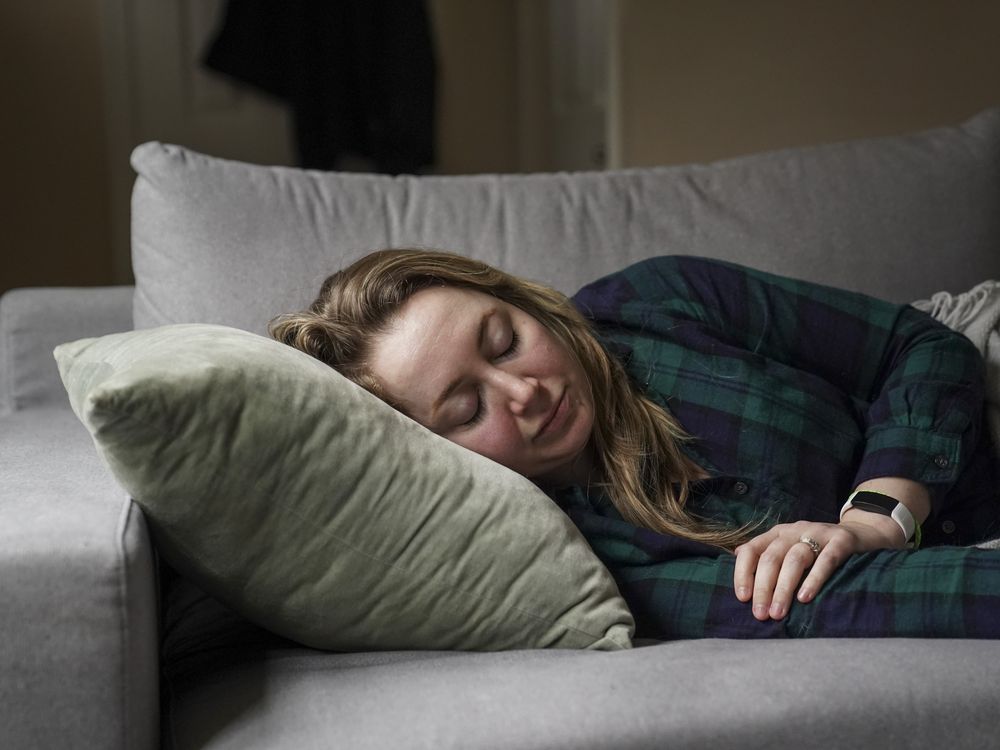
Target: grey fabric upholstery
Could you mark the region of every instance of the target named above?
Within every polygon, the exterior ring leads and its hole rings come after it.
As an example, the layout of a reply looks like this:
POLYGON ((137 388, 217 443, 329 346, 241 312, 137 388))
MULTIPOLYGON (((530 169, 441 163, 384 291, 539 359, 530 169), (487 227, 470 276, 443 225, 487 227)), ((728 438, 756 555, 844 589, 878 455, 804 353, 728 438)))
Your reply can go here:
POLYGON ((216 665, 212 677, 177 686, 173 699, 177 715, 165 718, 166 749, 262 750, 280 747, 307 750, 335 747, 369 750, 385 748, 527 750, 639 750, 759 749, 886 748, 977 750, 998 745, 995 715, 1000 642, 945 641, 926 642, 901 640, 754 642, 719 640, 667 643, 611 654, 544 651, 519 651, 487 654, 405 653, 334 655, 276 649, 240 663, 216 665))
POLYGON ((942 289, 963 291, 984 278, 1000 276, 1000 213, 1000 107, 959 126, 901 137, 863 140, 749 156, 715 164, 591 173, 417 178, 325 173, 255 166, 206 156, 175 146, 149 142, 136 149, 131 160, 138 174, 133 197, 133 263, 136 276, 135 323, 138 328, 186 322, 220 323, 260 333, 273 315, 306 306, 316 295, 321 279, 367 251, 386 246, 430 246, 458 251, 571 293, 599 276, 646 257, 670 253, 710 256, 907 302, 942 289), (940 258, 955 253, 962 262, 942 263, 940 258))
POLYGON ((123 749, 155 747, 158 722, 157 607, 152 551, 143 517, 98 459, 88 433, 68 408, 34 408, 0 417, 0 701, 0 748, 78 747, 123 749))
POLYGON ((14 289, 0 297, 0 414, 29 408, 53 406, 70 407, 52 355, 52 350, 58 344, 84 337, 130 330, 132 326, 131 306, 132 286, 112 287, 48 289, 14 289))

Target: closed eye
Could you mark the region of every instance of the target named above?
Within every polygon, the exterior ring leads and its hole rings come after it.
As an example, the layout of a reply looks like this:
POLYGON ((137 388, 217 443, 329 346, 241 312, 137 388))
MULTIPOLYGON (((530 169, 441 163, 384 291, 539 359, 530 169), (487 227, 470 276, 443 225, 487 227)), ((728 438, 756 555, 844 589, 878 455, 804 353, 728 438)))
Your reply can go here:
POLYGON ((481 390, 477 388, 476 399, 476 409, 472 417, 461 425, 463 427, 472 427, 480 423, 485 418, 485 410, 483 406, 483 402, 481 390))
MULTIPOLYGON (((481 390, 477 389, 476 400, 476 409, 472 417, 460 426, 467 428, 475 426, 481 422, 485 417, 485 413, 484 402, 482 398, 481 390)), ((507 360, 517 354, 520 343, 520 338, 516 331, 512 330, 511 335, 511 340, 506 350, 496 357, 497 361, 507 360)))
POLYGON ((513 356, 517 353, 520 343, 520 338, 516 331, 512 330, 510 343, 507 349, 496 358, 499 360, 507 359, 513 356))

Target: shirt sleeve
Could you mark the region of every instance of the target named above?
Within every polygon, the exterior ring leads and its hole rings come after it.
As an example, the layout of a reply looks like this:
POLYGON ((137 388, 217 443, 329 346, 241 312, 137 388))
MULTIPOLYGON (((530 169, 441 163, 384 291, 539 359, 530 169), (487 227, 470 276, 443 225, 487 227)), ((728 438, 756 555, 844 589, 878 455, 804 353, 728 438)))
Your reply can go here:
POLYGON ((732 589, 735 558, 727 553, 714 558, 696 557, 660 563, 618 567, 613 572, 637 622, 636 636, 664 640, 691 638, 907 637, 1000 638, 1000 598, 993 593, 1000 570, 1000 551, 965 547, 937 547, 914 551, 885 550, 853 556, 843 564, 810 604, 793 603, 787 616, 779 621, 759 621, 751 614, 751 603, 739 602, 732 589))
POLYGON ((577 508, 568 511, 614 577, 636 620, 636 637, 663 640, 698 638, 902 637, 1000 638, 1000 599, 995 590, 1000 575, 1000 551, 965 547, 939 547, 913 551, 885 550, 851 556, 830 578, 813 601, 805 605, 794 601, 787 616, 779 621, 754 619, 750 604, 738 601, 733 588, 735 556, 703 545, 637 528, 620 520, 577 508))
POLYGON ((923 483, 931 493, 932 513, 939 512, 943 499, 973 454, 981 428, 984 393, 983 361, 971 341, 908 305, 893 304, 866 295, 770 274, 724 262, 685 256, 665 256, 644 261, 587 286, 573 298, 578 307, 598 321, 618 320, 624 325, 667 327, 671 321, 691 321, 711 327, 734 346, 821 377, 850 396, 863 417, 865 445, 858 464, 854 485, 876 476, 899 476, 923 483))

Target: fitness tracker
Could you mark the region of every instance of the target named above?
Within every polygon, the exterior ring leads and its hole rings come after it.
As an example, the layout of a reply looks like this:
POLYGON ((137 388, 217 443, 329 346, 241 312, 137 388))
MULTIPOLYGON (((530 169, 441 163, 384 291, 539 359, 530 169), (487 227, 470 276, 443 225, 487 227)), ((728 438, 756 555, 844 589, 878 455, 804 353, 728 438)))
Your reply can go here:
POLYGON ((875 492, 862 490, 852 493, 842 508, 840 514, 841 519, 849 509, 854 508, 891 517, 903 531, 906 542, 917 548, 920 543, 920 527, 907 507, 890 496, 875 492))

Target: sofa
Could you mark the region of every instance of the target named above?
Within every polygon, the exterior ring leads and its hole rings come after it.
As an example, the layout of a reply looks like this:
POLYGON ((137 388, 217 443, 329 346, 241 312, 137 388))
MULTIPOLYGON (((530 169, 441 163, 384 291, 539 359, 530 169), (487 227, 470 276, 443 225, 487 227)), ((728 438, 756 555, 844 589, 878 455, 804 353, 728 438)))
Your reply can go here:
POLYGON ((711 164, 562 174, 395 177, 309 171, 237 163, 156 142, 136 148, 132 224, 134 287, 14 289, 0 297, 0 743, 5 748, 480 748, 985 748, 1000 744, 996 718, 1000 697, 1000 642, 903 639, 633 642, 630 648, 513 648, 470 650, 413 647, 331 650, 302 644, 255 622, 212 596, 162 558, 145 514, 100 455, 87 428, 72 410, 52 350, 66 342, 170 325, 214 324, 262 335, 271 316, 308 305, 323 277, 366 252, 383 247, 432 247, 459 251, 568 292, 640 258, 669 253, 714 257, 904 302, 925 299, 940 291, 961 292, 1000 274, 1000 113, 997 107, 949 128, 758 154, 711 164))

